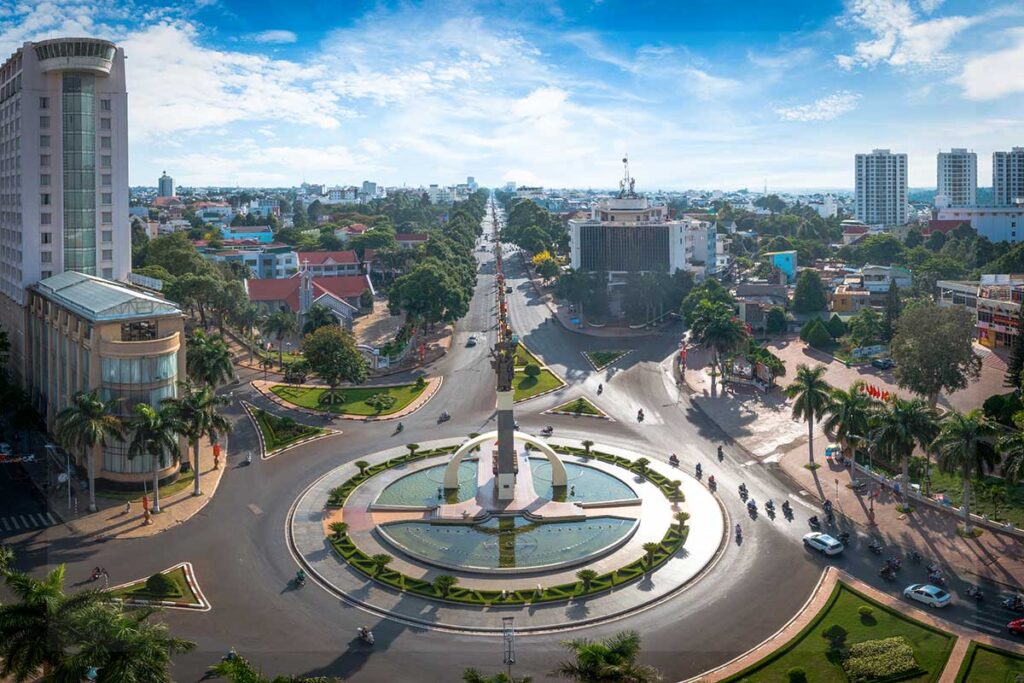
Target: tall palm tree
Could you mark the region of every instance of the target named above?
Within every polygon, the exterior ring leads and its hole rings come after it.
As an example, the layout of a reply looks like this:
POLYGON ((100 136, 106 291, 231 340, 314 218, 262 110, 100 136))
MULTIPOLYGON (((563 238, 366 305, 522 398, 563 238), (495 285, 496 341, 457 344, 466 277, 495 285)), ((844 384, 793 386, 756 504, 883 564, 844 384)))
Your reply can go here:
POLYGON ((76 624, 83 614, 106 599, 102 592, 89 590, 70 595, 64 593, 65 567, 61 564, 40 580, 19 572, 8 572, 5 576, 7 587, 16 600, 0 604, 0 677, 7 681, 8 677, 19 683, 37 678, 40 669, 46 678, 77 645, 76 624))
POLYGON ((562 645, 571 653, 573 659, 564 661, 549 675, 567 679, 576 683, 651 683, 662 680, 660 674, 654 667, 640 665, 636 663, 640 650, 640 636, 637 631, 629 630, 620 632, 608 639, 600 641, 581 639, 563 641, 562 645))
POLYGON ((722 303, 712 303, 705 300, 700 302, 694 312, 691 330, 694 340, 713 350, 712 371, 712 394, 716 394, 716 368, 720 370, 723 357, 730 352, 738 349, 747 338, 747 333, 741 322, 735 318, 730 307, 722 303))
POLYGON ((251 303, 241 306, 235 315, 235 321, 239 326, 246 339, 249 353, 249 363, 251 364, 253 360, 254 350, 254 331, 264 323, 266 317, 259 307, 251 303))
POLYGON ((865 383, 859 380, 852 384, 848 390, 833 388, 829 393, 829 400, 825 408, 823 429, 830 438, 839 442, 845 454, 849 453, 852 444, 867 437, 870 430, 872 416, 877 409, 877 402, 862 390, 865 383))
POLYGON ((1002 437, 998 443, 998 449, 1003 458, 1002 468, 1003 476, 1011 483, 1016 483, 1024 479, 1024 411, 1016 414, 1013 419, 1017 429, 1002 437))
POLYGON ((901 489, 904 493, 908 491, 909 483, 909 460, 916 446, 926 450, 938 434, 938 422, 936 413, 927 403, 920 399, 906 399, 896 398, 891 400, 887 408, 875 415, 872 436, 878 451, 884 454, 892 461, 899 460, 902 468, 901 481, 901 489))
POLYGON ((303 316, 304 321, 301 332, 305 335, 313 332, 322 327, 329 325, 337 325, 338 321, 334 314, 328 308, 322 304, 317 303, 310 306, 303 316))
POLYGON ((809 463, 813 468, 814 460, 813 435, 815 422, 825 414, 830 402, 830 385, 824 380, 825 367, 821 365, 811 368, 804 364, 800 364, 797 368, 796 376, 791 384, 785 390, 787 397, 794 399, 792 414, 793 419, 806 421, 808 425, 808 441, 809 463))
POLYGON ((264 333, 275 338, 278 344, 279 356, 279 366, 283 366, 283 341, 285 337, 296 333, 297 329, 297 324, 295 316, 288 312, 284 311, 277 311, 266 319, 264 323, 264 333))
POLYGON ((946 472, 959 472, 962 478, 963 488, 963 497, 964 531, 969 534, 972 530, 970 515, 971 475, 982 476, 996 464, 998 457, 992 445, 998 430, 979 409, 975 409, 965 414, 955 411, 948 413, 943 419, 940 431, 933 444, 937 451, 939 468, 946 472))
POLYGON ((187 369, 189 376, 196 380, 215 387, 219 384, 225 382, 233 376, 233 366, 230 352, 223 338, 218 335, 208 335, 202 330, 195 330, 187 342, 187 369))
POLYGON ((145 403, 135 405, 133 417, 130 422, 132 434, 128 449, 128 454, 130 458, 148 454, 152 457, 153 481, 153 513, 159 513, 159 472, 167 456, 171 456, 172 461, 177 460, 179 456, 178 435, 182 430, 176 418, 173 408, 166 406, 159 409, 145 403))
POLYGON ((82 454, 86 463, 89 485, 89 512, 96 512, 95 494, 94 447, 98 444, 106 448, 109 438, 122 439, 125 433, 124 425, 114 413, 118 400, 103 401, 100 397, 97 389, 89 392, 78 392, 73 396, 71 404, 57 415, 55 426, 56 437, 64 447, 82 454))
POLYGON ((179 397, 164 399, 161 404, 171 408, 176 426, 180 428, 179 434, 187 438, 192 449, 192 464, 194 475, 194 483, 193 496, 201 496, 199 451, 200 440, 213 428, 222 432, 230 429, 230 422, 217 410, 229 403, 228 399, 217 395, 209 385, 198 387, 190 380, 179 383, 179 397))

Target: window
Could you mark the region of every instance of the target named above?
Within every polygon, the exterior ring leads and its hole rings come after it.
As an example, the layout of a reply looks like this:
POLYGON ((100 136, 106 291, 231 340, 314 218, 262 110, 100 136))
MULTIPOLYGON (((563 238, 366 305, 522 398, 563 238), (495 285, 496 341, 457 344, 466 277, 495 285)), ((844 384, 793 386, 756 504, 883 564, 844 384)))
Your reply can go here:
POLYGON ((106 149, 111 149, 111 136, 101 136, 101 148, 106 149))
POLYGON ((48 232, 41 232, 41 244, 48 244, 52 243, 52 233, 48 232))
POLYGON ((106 205, 112 204, 112 193, 101 193, 101 203, 106 205))
POLYGON ((102 242, 107 243, 112 242, 112 231, 108 230, 101 231, 101 236, 102 242))
POLYGON ((100 126, 101 130, 111 130, 111 118, 101 118, 101 124, 100 126))
POLYGON ((48 251, 41 251, 41 263, 52 263, 52 252, 48 251))
POLYGON ((101 99, 100 102, 101 108, 100 106, 101 111, 107 112, 111 111, 111 99, 101 99))
POLYGON ((101 174, 101 184, 105 186, 110 186, 112 183, 112 174, 101 174))
POLYGON ((50 155, 46 154, 40 154, 40 165, 45 167, 50 165, 50 155))
POLYGON ((40 135, 40 147, 49 147, 51 140, 49 135, 40 135))
POLYGON ((40 197, 40 203, 45 206, 51 204, 51 195, 48 193, 43 193, 40 197))
POLYGON ((102 223, 112 223, 112 212, 104 211, 102 214, 102 223))
POLYGON ((101 168, 110 168, 112 164, 111 161, 113 156, 109 155, 101 155, 101 168))
POLYGON ((50 124, 50 117, 46 115, 41 115, 39 120, 40 122, 40 128, 49 128, 50 124))
POLYGON ((39 182, 40 186, 49 186, 51 179, 50 174, 41 174, 39 182))
POLYGON ((112 249, 103 249, 102 252, 102 260, 107 261, 112 260, 112 249))
POLYGON ((103 268, 103 277, 108 280, 113 279, 113 273, 112 268, 103 268))
POLYGON ((46 279, 52 276, 52 271, 48 270, 44 270, 42 271, 41 272, 41 279, 46 279))
POLYGON ((52 217, 51 213, 41 213, 40 218, 40 223, 43 225, 50 225, 52 221, 52 217))
POLYGON ((44 110, 49 108, 49 97, 39 97, 39 108, 44 110))

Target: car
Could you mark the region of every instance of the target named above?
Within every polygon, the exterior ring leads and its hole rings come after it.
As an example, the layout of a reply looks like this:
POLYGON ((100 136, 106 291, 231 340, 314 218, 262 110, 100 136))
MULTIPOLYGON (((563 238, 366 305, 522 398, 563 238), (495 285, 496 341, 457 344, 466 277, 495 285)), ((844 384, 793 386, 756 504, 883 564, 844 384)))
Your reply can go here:
POLYGON ((910 599, 935 607, 944 607, 950 604, 952 598, 950 593, 939 587, 929 584, 913 584, 904 589, 903 593, 904 597, 910 599))
POLYGON ((1024 635, 1024 618, 1014 620, 1008 623, 1007 627, 1010 632, 1017 635, 1024 635))
POLYGON ((843 544, 831 536, 827 534, 819 532, 811 532, 803 536, 803 543, 808 547, 829 556, 833 556, 841 553, 844 549, 843 544))
POLYGON ((884 370, 889 370, 895 366, 895 362, 890 358, 877 358, 871 361, 871 365, 876 368, 884 370))
POLYGON ((7 456, 12 455, 12 448, 10 444, 3 441, 0 445, 0 455, 7 456))
POLYGON ((476 335, 470 335, 467 340, 466 346, 468 347, 472 347, 477 345, 478 340, 476 335))

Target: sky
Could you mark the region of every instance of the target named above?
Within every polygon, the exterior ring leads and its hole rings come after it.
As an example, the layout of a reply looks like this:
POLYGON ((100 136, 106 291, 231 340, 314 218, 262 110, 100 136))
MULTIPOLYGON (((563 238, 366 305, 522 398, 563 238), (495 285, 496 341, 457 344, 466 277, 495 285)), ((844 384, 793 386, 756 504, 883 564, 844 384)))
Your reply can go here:
POLYGON ((130 182, 151 186, 164 169, 181 185, 295 186, 304 181, 336 185, 372 180, 387 185, 454 184, 474 175, 480 185, 527 184, 551 187, 614 187, 622 174, 621 159, 626 153, 639 190, 853 188, 853 154, 883 147, 909 154, 909 185, 934 188, 936 152, 962 146, 978 152, 979 185, 991 184, 991 152, 1024 145, 1024 3, 1012 0, 675 0, 505 1, 426 0, 422 2, 183 0, 170 5, 133 0, 0 1, 0 54, 10 54, 28 40, 87 35, 115 40, 128 56, 130 182))

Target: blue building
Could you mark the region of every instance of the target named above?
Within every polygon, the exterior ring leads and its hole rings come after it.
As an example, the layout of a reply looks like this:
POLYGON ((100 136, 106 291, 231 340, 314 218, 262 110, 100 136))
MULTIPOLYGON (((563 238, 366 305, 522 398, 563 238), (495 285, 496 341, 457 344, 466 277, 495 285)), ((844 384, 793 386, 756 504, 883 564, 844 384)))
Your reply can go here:
POLYGON ((792 250, 790 251, 768 252, 764 255, 770 264, 786 275, 787 280, 787 284, 792 283, 796 277, 797 269, 797 251, 792 250))
POLYGON ((224 226, 220 229, 223 240, 253 241, 262 244, 269 244, 273 242, 274 238, 274 234, 272 230, 269 226, 224 226))

